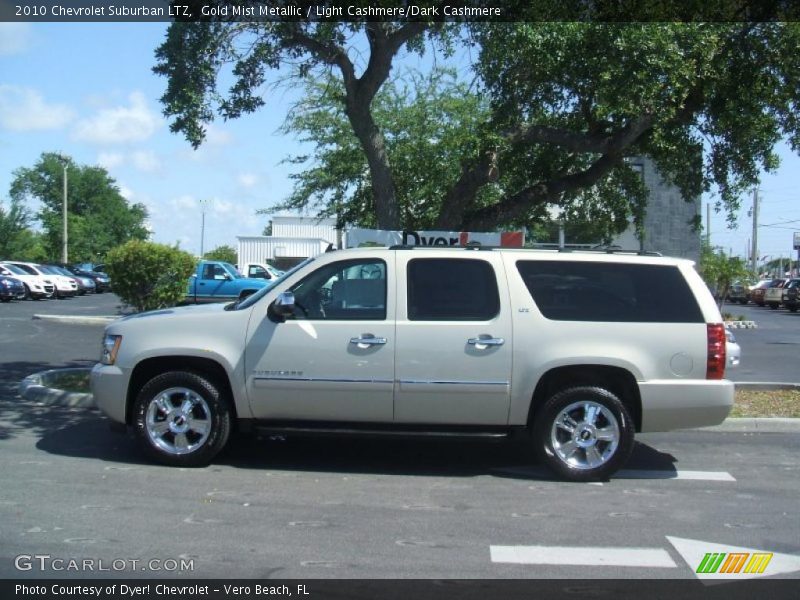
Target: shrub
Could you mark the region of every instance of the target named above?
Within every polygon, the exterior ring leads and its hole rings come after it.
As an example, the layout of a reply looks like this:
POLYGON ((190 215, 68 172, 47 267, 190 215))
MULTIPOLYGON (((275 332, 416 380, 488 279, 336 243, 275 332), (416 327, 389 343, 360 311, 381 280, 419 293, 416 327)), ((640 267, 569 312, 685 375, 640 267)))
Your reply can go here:
POLYGON ((151 310, 175 305, 184 299, 188 285, 188 279, 195 269, 195 260, 192 255, 175 247, 138 240, 132 240, 110 251, 106 258, 106 270, 112 280, 113 290, 123 301, 140 311, 151 310))

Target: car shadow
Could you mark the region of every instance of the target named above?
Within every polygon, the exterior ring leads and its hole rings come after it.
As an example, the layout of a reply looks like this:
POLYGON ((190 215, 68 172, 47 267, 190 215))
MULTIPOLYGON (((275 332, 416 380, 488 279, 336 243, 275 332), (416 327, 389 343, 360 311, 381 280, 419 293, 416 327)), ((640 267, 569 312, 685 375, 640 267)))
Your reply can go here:
POLYGON ((20 382, 26 377, 32 374, 52 369, 87 367, 93 366, 97 361, 77 360, 60 363, 21 361, 4 363, 0 372, 0 440, 8 439, 14 436, 16 431, 24 430, 38 435, 42 435, 64 426, 78 422, 82 419, 86 409, 78 409, 65 407, 47 406, 20 398, 18 394, 20 382))
MULTIPOLYGON (((239 434, 232 437, 226 449, 214 462, 214 466, 226 466, 238 469, 292 471, 290 472, 466 477, 485 475, 517 479, 555 481, 553 473, 537 464, 529 445, 514 441, 489 441, 395 438, 329 437, 295 437, 263 436, 256 434, 239 434)), ((57 455, 118 463, 156 466, 145 457, 132 433, 121 433, 110 430, 110 421, 96 411, 88 411, 83 417, 59 426, 44 427, 36 446, 38 450, 57 455)), ((672 478, 676 473, 676 458, 642 443, 636 443, 631 457, 625 469, 654 470, 653 479, 672 478)))

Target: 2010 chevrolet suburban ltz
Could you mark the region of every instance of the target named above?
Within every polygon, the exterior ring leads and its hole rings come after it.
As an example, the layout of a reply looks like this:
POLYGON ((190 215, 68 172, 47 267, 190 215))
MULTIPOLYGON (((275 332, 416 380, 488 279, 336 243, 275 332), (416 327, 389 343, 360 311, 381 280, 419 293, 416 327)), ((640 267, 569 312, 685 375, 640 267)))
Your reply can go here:
POLYGON ((510 435, 519 432, 530 436, 533 454, 562 477, 577 481, 607 478, 627 461, 635 433, 715 425, 727 416, 733 404, 733 383, 724 379, 726 337, 713 297, 689 261, 639 255, 502 249, 356 248, 326 253, 287 272, 273 285, 235 303, 161 310, 125 317, 106 327, 101 362, 93 369, 91 381, 97 404, 112 420, 132 426, 146 451, 155 459, 172 465, 197 466, 209 463, 225 445, 232 430, 385 432, 510 435))

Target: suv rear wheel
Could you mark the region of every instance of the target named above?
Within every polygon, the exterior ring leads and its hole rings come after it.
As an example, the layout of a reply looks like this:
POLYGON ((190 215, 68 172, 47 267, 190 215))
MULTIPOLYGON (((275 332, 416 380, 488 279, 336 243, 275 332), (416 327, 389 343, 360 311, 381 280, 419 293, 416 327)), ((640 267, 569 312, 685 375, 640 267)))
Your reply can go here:
POLYGON ((634 434, 633 422, 627 409, 619 398, 604 388, 587 386, 571 388, 560 391, 547 400, 536 419, 534 426, 534 442, 539 459, 558 475, 568 480, 580 482, 604 480, 618 470, 628 459, 633 448, 634 434))
POLYGON ((139 392, 134 405, 134 429, 141 444, 149 455, 158 461, 168 465, 190 467, 207 465, 225 446, 230 433, 232 419, 228 402, 215 382, 202 375, 190 372, 175 371, 164 373, 153 378, 139 392))

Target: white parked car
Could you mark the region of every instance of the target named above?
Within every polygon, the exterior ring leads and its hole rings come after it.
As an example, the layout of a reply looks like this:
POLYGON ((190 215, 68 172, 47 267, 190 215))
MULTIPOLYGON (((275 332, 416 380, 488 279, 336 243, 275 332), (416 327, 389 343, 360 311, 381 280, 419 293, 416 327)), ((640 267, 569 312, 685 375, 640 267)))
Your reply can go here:
POLYGON ((74 279, 64 276, 53 269, 47 266, 29 262, 9 261, 9 263, 50 282, 55 286, 55 298, 74 297, 77 293, 78 286, 74 279))
POLYGON ((182 466, 206 465, 223 449, 231 432, 254 429, 276 432, 414 433, 492 437, 520 435, 531 439, 534 456, 564 478, 577 481, 605 479, 627 462, 636 433, 716 425, 725 419, 733 404, 734 384, 724 379, 727 337, 717 305, 690 261, 630 254, 493 249, 399 248, 357 248, 326 253, 299 265, 276 283, 238 302, 154 311, 117 320, 105 329, 101 362, 92 370, 91 385, 97 404, 112 420, 133 427, 145 451, 160 462, 182 466))
POLYGON ((728 329, 726 329, 726 354, 728 367, 736 367, 740 365, 741 357, 741 348, 737 342, 733 333, 728 329))
POLYGON ((52 281, 42 276, 35 269, 26 269, 15 264, 14 263, 0 263, 0 275, 4 275, 14 277, 22 281, 26 289, 26 297, 32 299, 51 298, 55 293, 55 286, 52 281))

